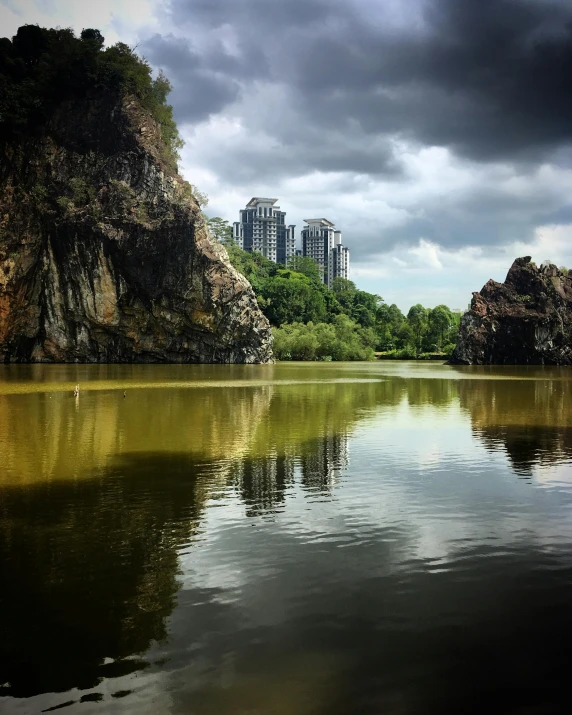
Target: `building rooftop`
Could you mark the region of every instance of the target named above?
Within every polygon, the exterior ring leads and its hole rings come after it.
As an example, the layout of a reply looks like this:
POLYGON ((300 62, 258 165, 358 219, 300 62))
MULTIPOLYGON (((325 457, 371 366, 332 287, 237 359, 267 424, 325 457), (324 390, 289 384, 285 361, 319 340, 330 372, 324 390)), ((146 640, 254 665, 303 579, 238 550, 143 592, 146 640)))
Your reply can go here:
POLYGON ((274 205, 278 200, 279 199, 274 198, 254 197, 248 202, 247 207, 252 206, 256 205, 255 204, 263 202, 264 203, 270 203, 274 205))
POLYGON ((316 223, 321 223, 326 224, 331 227, 334 227, 334 223, 324 218, 316 218, 314 219, 304 219, 305 222, 309 224, 316 223))

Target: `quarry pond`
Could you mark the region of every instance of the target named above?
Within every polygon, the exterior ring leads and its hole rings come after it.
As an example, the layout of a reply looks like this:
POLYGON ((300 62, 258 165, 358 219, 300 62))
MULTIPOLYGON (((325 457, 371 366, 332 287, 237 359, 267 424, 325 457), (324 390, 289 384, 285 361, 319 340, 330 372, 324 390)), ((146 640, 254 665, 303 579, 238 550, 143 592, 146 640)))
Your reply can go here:
POLYGON ((273 365, 0 365, 0 711, 5 714, 38 712, 310 715, 359 713, 560 712, 569 695, 572 582, 572 369, 540 367, 461 367, 419 362, 281 363, 273 365))

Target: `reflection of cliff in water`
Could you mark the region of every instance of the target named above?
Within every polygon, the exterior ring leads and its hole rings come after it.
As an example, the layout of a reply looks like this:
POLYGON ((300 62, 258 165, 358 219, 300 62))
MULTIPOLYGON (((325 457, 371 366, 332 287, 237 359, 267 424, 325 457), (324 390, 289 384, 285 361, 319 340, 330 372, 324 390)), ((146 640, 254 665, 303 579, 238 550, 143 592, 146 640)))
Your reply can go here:
POLYGON ((561 462, 572 458, 572 383, 567 380, 463 380, 459 381, 459 393, 461 405, 470 413, 474 432, 490 450, 505 449, 517 473, 530 474, 534 466, 561 462))
POLYGON ((199 529, 207 501, 222 492, 240 497, 248 516, 270 515, 286 506, 289 490, 298 488, 309 497, 331 495, 349 463, 349 436, 364 416, 392 410, 405 399, 412 404, 444 404, 455 394, 448 380, 414 381, 392 379, 380 381, 284 384, 186 389, 142 389, 129 391, 126 399, 117 390, 86 392, 76 401, 69 395, 44 393, 0 395, 1 446, 3 457, 0 492, 0 683, 11 683, 0 692, 21 697, 43 692, 95 687, 100 678, 123 674, 147 666, 144 657, 152 643, 167 638, 166 620, 174 607, 178 586, 179 550, 186 548, 199 529))
POLYGON ((9 693, 19 697, 47 691, 63 691, 73 687, 94 687, 100 677, 123 674, 144 666, 140 660, 123 659, 146 652, 152 642, 166 638, 165 619, 172 610, 177 589, 177 548, 186 542, 196 529, 206 496, 201 491, 201 467, 184 455, 148 454, 130 458, 94 479, 72 483, 46 483, 25 489, 7 487, 0 492, 2 519, 0 526, 0 683, 10 683, 9 693), (104 666, 104 659, 114 659, 104 666))
POLYGON ((286 499, 288 488, 298 481, 303 489, 328 489, 336 482, 347 458, 347 434, 359 420, 361 410, 399 401, 401 394, 384 383, 367 383, 201 390, 132 392, 125 401, 113 392, 81 396, 79 405, 66 397, 49 401, 45 394, 2 396, 0 409, 7 418, 3 440, 8 445, 4 486, 0 487, 0 683, 11 684, 0 689, 0 694, 24 697, 43 692, 95 687, 100 678, 123 674, 146 666, 143 656, 153 642, 166 638, 166 619, 173 609, 178 588, 178 551, 194 539, 207 499, 225 489, 240 496, 248 514, 270 513, 286 499), (14 420, 14 400, 22 421, 14 420))

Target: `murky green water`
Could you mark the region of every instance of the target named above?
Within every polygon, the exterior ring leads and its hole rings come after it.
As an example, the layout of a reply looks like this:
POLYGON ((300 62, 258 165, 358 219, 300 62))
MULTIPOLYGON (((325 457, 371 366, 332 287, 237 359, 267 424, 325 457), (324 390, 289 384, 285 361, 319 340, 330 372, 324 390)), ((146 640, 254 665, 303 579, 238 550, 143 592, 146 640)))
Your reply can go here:
POLYGON ((0 710, 4 713, 36 713, 62 707, 65 712, 302 715, 369 713, 567 713, 572 617, 572 370, 552 368, 456 368, 434 364, 390 363, 235 366, 0 366, 0 710))

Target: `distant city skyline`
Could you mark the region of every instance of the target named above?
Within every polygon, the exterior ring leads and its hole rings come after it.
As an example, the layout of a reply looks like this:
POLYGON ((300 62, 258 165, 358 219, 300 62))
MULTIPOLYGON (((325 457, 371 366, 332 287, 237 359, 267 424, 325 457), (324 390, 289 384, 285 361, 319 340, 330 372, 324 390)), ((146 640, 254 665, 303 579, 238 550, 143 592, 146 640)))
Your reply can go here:
POLYGON ((277 198, 272 198, 255 196, 250 199, 244 209, 239 210, 239 220, 232 223, 232 232, 233 238, 241 249, 250 252, 259 252, 267 259, 286 266, 290 259, 296 255, 313 259, 319 267, 323 283, 330 287, 336 278, 350 279, 350 252, 348 247, 342 244, 341 230, 336 229, 334 224, 326 218, 304 219, 305 224, 300 233, 300 249, 296 237, 296 225, 286 223, 286 212, 281 210, 277 198))

